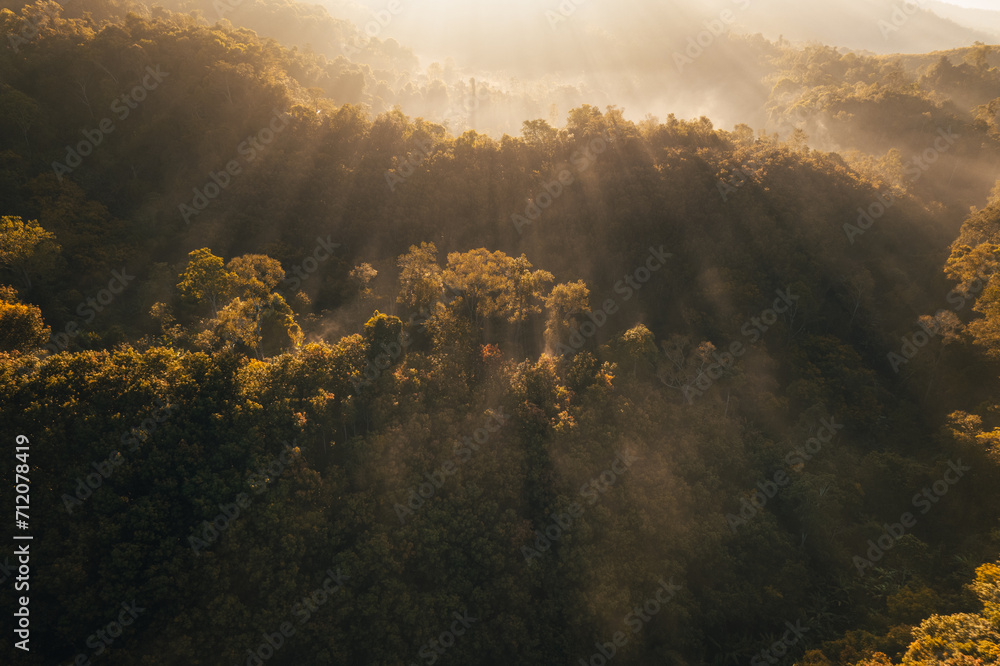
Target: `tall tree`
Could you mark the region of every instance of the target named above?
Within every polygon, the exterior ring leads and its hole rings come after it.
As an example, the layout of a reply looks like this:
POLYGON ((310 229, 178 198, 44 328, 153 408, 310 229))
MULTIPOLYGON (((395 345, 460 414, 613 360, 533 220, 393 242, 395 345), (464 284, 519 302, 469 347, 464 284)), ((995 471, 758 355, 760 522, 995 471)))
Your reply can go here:
POLYGON ((188 263, 177 285, 182 297, 201 303, 207 303, 211 306, 213 318, 218 316, 219 307, 231 294, 236 284, 236 276, 227 270, 222 258, 215 255, 207 247, 190 252, 188 263))
POLYGON ((55 241, 55 236, 41 227, 37 221, 24 221, 18 216, 3 216, 0 220, 0 266, 14 274, 19 278, 28 290, 32 287, 31 274, 37 275, 52 268, 60 248, 55 241))

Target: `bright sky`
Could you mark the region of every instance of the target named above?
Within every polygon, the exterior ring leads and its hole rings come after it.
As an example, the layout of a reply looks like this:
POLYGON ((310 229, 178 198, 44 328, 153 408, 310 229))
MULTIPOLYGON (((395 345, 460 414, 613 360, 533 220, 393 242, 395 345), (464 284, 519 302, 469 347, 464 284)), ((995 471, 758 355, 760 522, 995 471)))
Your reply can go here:
POLYGON ((944 2, 955 5, 965 7, 983 9, 1000 10, 1000 0, 941 0, 944 2))

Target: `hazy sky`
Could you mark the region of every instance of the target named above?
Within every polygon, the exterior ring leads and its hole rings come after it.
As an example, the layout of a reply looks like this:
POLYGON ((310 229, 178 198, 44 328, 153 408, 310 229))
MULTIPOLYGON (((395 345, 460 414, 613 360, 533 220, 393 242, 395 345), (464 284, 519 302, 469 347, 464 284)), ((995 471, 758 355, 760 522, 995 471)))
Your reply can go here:
POLYGON ((1000 10, 1000 0, 941 0, 944 2, 955 5, 965 7, 983 9, 1000 10))

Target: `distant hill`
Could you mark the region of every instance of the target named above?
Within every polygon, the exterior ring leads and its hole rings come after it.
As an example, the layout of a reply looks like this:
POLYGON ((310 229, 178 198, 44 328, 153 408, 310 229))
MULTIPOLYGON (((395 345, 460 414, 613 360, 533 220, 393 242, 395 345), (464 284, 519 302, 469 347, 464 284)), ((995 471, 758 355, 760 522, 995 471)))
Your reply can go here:
POLYGON ((1000 8, 996 10, 970 9, 934 0, 927 3, 929 9, 938 15, 959 25, 988 35, 991 43, 1000 42, 1000 8))

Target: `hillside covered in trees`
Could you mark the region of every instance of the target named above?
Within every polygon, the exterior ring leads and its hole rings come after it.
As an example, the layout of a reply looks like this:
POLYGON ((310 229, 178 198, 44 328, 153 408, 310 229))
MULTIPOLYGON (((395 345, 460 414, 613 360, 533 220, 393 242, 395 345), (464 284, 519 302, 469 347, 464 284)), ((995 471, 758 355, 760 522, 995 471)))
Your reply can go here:
POLYGON ((30 534, 30 580, 21 588, 15 545, 0 555, 0 599, 9 619, 30 599, 30 643, 5 623, 0 652, 12 664, 619 664, 980 665, 1000 661, 1000 185, 1000 49, 985 44, 893 57, 727 31, 688 68, 674 68, 673 48, 637 39, 617 53, 635 80, 598 90, 567 76, 557 91, 544 77, 467 76, 470 64, 438 63, 323 7, 282 0, 212 2, 0 2, 0 425, 10 458, 0 471, 10 501, 29 484, 30 531, 11 522, 8 536, 30 534), (735 123, 674 113, 668 101, 712 92, 735 123), (631 102, 662 112, 636 118, 631 102))

